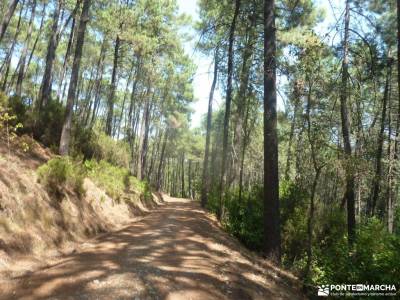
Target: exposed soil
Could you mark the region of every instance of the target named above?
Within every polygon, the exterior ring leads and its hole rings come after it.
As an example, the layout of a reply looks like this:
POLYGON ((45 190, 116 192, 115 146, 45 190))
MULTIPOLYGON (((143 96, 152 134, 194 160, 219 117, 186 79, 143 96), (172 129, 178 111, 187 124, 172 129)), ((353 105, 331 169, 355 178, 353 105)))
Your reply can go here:
POLYGON ((84 244, 76 251, 64 257, 47 268, 8 280, 0 281, 0 299, 182 299, 304 299, 296 279, 269 264, 240 245, 237 241, 221 230, 214 219, 199 208, 198 204, 187 200, 165 197, 165 203, 152 213, 128 225, 120 230, 102 235, 84 244))

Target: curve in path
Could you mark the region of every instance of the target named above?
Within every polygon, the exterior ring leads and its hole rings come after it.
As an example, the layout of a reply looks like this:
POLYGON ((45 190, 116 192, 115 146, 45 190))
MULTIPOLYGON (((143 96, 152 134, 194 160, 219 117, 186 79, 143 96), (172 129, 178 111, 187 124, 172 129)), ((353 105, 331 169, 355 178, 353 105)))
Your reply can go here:
POLYGON ((183 299, 302 299, 295 288, 282 281, 271 269, 259 266, 260 260, 249 253, 236 241, 218 227, 216 222, 195 203, 187 200, 172 198, 165 196, 166 203, 144 218, 127 226, 120 230, 101 236, 86 243, 79 252, 67 256, 51 267, 14 280, 1 294, 0 299, 134 299, 183 299))

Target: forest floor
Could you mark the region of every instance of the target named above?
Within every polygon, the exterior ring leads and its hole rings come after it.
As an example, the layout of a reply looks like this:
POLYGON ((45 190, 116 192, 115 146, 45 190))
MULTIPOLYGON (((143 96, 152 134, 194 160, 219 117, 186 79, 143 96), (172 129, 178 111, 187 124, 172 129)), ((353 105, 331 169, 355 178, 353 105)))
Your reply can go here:
POLYGON ((298 283, 294 277, 275 267, 246 249, 236 240, 223 231, 213 217, 202 210, 196 202, 164 196, 165 202, 148 215, 131 223, 119 230, 99 236, 82 244, 79 248, 43 269, 6 280, 0 280, 0 299, 183 299, 303 299, 298 283))

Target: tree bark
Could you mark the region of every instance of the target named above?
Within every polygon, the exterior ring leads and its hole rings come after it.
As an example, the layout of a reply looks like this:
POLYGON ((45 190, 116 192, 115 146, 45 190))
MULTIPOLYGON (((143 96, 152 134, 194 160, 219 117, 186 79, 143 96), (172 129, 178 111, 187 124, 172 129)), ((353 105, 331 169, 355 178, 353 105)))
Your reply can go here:
POLYGON ((7 86, 8 77, 10 70, 11 66, 11 62, 14 51, 14 49, 18 41, 18 37, 20 33, 20 29, 22 17, 24 2, 24 0, 21 6, 17 24, 17 27, 14 35, 12 44, 9 50, 5 59, 5 63, 3 65, 1 69, 1 72, 3 72, 3 68, 5 65, 6 69, 4 73, 2 87, 1 86, 2 91, 5 91, 7 86))
POLYGON ((16 87, 16 95, 21 98, 22 90, 22 85, 24 77, 25 71, 26 60, 28 52, 33 26, 34 21, 35 17, 37 1, 33 0, 32 3, 31 15, 28 27, 27 35, 25 41, 24 47, 21 54, 20 63, 17 80, 16 87))
POLYGON ((290 171, 292 159, 292 150, 291 152, 293 141, 294 133, 296 125, 297 116, 299 108, 300 100, 300 84, 298 80, 295 80, 294 84, 293 99, 294 104, 293 113, 293 119, 291 125, 289 137, 289 142, 287 152, 287 157, 284 176, 287 182, 290 178, 290 171))
POLYGON ((85 39, 86 26, 89 20, 89 12, 91 0, 84 0, 82 11, 80 19, 79 28, 77 34, 77 39, 75 52, 71 75, 70 83, 68 92, 66 108, 64 121, 62 131, 59 150, 60 154, 64 156, 69 154, 69 147, 71 132, 73 109, 76 94, 76 90, 79 73, 83 47, 85 39))
POLYGON ((209 162, 210 143, 211 137, 212 115, 212 108, 215 89, 218 77, 218 49, 216 49, 214 61, 214 71, 213 80, 209 96, 207 117, 206 140, 205 147, 205 151, 203 163, 202 180, 201 201, 201 205, 204 209, 206 207, 208 200, 208 194, 210 189, 209 174, 209 162))
POLYGON ((42 107, 46 106, 51 97, 52 83, 52 76, 53 66, 56 55, 56 51, 58 44, 58 29, 60 12, 63 5, 63 0, 58 0, 54 12, 53 17, 53 21, 51 29, 51 33, 47 49, 45 68, 40 91, 38 106, 39 111, 42 107))
POLYGON ((75 28, 76 18, 74 17, 72 21, 70 34, 69 37, 66 53, 64 57, 64 60, 59 83, 57 94, 60 102, 63 100, 65 88, 63 90, 63 85, 64 79, 67 69, 67 67, 71 52, 72 48, 73 40, 74 40, 75 28))
POLYGON ((100 56, 97 65, 96 80, 95 87, 95 91, 93 109, 90 123, 90 127, 94 125, 95 117, 98 109, 100 105, 101 92, 101 88, 104 70, 104 65, 106 49, 106 42, 105 38, 102 42, 102 44, 100 52, 100 56))
POLYGON ((355 182, 354 173, 351 166, 352 151, 350 137, 350 124, 347 105, 348 93, 348 47, 349 31, 350 15, 349 0, 346 0, 345 17, 345 23, 343 47, 342 76, 340 102, 341 119, 343 142, 344 146, 346 182, 344 200, 347 204, 347 216, 348 238, 349 243, 353 244, 355 237, 355 182))
POLYGON ((184 166, 185 158, 185 154, 186 153, 182 152, 181 163, 181 197, 184 198, 186 197, 185 188, 185 170, 184 166))
POLYGON ((388 100, 390 91, 389 91, 391 76, 391 59, 388 57, 387 69, 388 67, 386 78, 384 94, 382 104, 381 119, 380 130, 378 136, 376 154, 376 158, 375 175, 373 180, 372 197, 371 203, 368 207, 368 215, 372 216, 375 212, 377 202, 379 197, 381 181, 382 171, 382 160, 384 137, 385 127, 387 107, 388 100))
POLYGON ((41 22, 40 20, 40 25, 38 31, 38 33, 35 40, 31 51, 25 68, 25 72, 23 77, 25 77, 26 74, 29 69, 30 64, 34 54, 36 50, 37 44, 39 40, 40 36, 40 32, 42 32, 46 15, 47 2, 46 4, 43 4, 42 15, 41 22))
POLYGON ((275 15, 274 11, 275 7, 275 0, 265 0, 264 5, 264 252, 265 256, 276 263, 280 264, 281 260, 281 248, 279 206, 279 187, 278 164, 278 146, 277 131, 276 92, 276 38, 275 15))
POLYGON ((106 122, 106 134, 110 136, 112 135, 112 130, 114 104, 114 100, 116 88, 116 78, 118 67, 119 52, 120 44, 120 39, 118 34, 115 42, 114 53, 113 68, 111 80, 111 88, 110 93, 108 99, 108 110, 106 122))
POLYGON ((15 11, 16 7, 19 2, 19 0, 12 0, 10 2, 6 12, 0 24, 0 43, 1 43, 11 19, 15 11))
POLYGON ((232 93, 233 65, 234 45, 235 30, 241 2, 240 0, 235 0, 235 9, 234 14, 231 25, 230 24, 229 39, 228 58, 227 83, 226 100, 225 107, 224 126, 223 137, 222 160, 221 165, 221 169, 219 189, 219 203, 217 211, 217 216, 220 221, 224 210, 223 206, 224 187, 226 172, 226 165, 228 153, 229 126, 229 124, 231 111, 232 93))
POLYGON ((169 128, 167 128, 165 133, 164 135, 162 147, 160 157, 160 159, 157 172, 157 182, 156 187, 157 185, 157 189, 159 192, 162 185, 162 173, 165 156, 165 152, 168 138, 169 138, 169 128))

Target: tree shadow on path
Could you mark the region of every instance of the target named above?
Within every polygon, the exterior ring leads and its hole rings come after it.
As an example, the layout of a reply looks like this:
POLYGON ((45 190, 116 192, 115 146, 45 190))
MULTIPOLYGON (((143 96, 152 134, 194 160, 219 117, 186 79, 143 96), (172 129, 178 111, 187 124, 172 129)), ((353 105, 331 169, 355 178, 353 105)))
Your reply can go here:
POLYGON ((232 238, 218 227, 215 221, 199 208, 197 203, 167 197, 168 204, 162 206, 148 216, 118 231, 100 236, 84 246, 80 252, 67 255, 57 264, 29 275, 17 278, 10 282, 0 284, 0 299, 244 299, 302 299, 303 297, 297 288, 292 287, 279 277, 273 269, 266 269, 251 255, 232 238))

